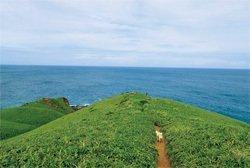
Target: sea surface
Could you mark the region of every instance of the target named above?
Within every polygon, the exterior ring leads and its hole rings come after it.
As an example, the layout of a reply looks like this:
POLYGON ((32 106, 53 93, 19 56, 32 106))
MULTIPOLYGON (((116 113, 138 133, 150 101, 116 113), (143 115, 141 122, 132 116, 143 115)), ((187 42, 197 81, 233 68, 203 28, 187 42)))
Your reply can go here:
POLYGON ((250 70, 210 69, 158 68, 135 68, 113 67, 85 67, 55 66, 19 66, 1 65, 1 97, 0 106, 3 108, 15 106, 44 97, 56 97, 63 96, 68 98, 71 104, 82 104, 94 102, 122 92, 131 91, 135 91, 146 92, 153 96, 164 98, 169 98, 191 104, 232 117, 248 123, 250 123, 250 70))

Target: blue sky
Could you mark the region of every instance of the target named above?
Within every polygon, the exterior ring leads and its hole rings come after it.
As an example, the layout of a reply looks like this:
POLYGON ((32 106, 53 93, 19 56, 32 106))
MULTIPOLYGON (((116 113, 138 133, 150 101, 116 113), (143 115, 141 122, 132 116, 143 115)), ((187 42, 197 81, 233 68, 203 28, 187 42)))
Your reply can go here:
POLYGON ((31 1, 21 0, 0 0, 1 20, 1 64, 28 64, 51 65, 72 65, 95 66, 131 66, 164 67, 241 68, 247 68, 250 64, 250 1, 246 0, 163 0, 110 0, 79 0, 35 0, 31 1))

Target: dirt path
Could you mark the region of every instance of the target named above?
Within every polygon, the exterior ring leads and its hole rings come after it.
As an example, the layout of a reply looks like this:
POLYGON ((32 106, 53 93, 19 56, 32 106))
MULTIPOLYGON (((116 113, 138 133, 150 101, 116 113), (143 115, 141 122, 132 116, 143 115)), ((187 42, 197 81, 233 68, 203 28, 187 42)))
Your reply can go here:
MULTIPOLYGON (((163 141, 160 142, 156 141, 156 148, 158 152, 157 168, 168 168, 172 167, 170 165, 170 161, 168 156, 167 151, 165 147, 165 140, 163 137, 163 141)), ((155 129, 160 132, 160 128, 159 126, 155 126, 155 129)))

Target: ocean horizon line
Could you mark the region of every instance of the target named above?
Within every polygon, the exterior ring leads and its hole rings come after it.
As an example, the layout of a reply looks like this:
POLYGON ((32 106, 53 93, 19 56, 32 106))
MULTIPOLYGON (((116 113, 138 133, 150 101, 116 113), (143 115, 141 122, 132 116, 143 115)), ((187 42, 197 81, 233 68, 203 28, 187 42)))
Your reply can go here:
POLYGON ((142 68, 157 69, 196 69, 213 70, 250 70, 250 66, 249 68, 244 68, 238 67, 236 68, 232 67, 226 68, 228 67, 173 67, 164 67, 158 66, 160 67, 154 66, 116 66, 102 65, 104 66, 98 65, 55 65, 31 64, 0 64, 0 66, 31 66, 48 67, 82 67, 105 68, 134 68, 138 69, 142 68))

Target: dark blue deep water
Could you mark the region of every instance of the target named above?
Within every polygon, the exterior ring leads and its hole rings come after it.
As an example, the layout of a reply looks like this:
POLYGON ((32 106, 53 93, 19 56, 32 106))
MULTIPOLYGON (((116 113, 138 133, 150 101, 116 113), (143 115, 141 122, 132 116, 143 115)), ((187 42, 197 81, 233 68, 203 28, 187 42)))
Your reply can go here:
POLYGON ((78 104, 91 103, 110 96, 116 94, 127 91, 134 91, 147 92, 151 95, 164 98, 170 98, 195 105, 210 110, 250 123, 250 70, 206 69, 186 69, 164 68, 128 68, 106 67, 77 67, 55 66, 11 66, 1 65, 1 108, 19 105, 23 103, 43 97, 53 97, 64 96, 68 98, 72 104, 78 104))

